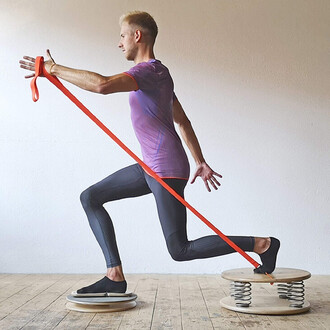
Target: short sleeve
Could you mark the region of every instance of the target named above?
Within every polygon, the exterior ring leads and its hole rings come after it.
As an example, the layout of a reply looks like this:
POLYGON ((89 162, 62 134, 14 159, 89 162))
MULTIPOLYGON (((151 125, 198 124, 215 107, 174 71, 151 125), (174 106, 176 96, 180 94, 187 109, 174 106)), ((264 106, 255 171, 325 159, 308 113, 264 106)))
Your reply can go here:
POLYGON ((155 70, 154 72, 154 67, 148 63, 144 62, 139 64, 138 64, 125 73, 126 74, 133 78, 136 82, 138 86, 138 89, 143 90, 148 90, 155 89, 156 77, 155 70))

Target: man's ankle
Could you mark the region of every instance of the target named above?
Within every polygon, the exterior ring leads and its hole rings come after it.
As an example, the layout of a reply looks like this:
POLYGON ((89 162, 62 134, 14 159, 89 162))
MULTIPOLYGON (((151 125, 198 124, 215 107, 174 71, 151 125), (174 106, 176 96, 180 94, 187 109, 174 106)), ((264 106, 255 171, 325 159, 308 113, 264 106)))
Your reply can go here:
POLYGON ((124 281, 125 279, 124 274, 123 274, 121 266, 115 266, 117 267, 109 268, 108 267, 107 272, 106 276, 113 281, 118 281, 116 282, 124 281))
POLYGON ((124 276, 110 276, 107 274, 106 276, 111 280, 117 282, 125 281, 125 280, 124 276))
POLYGON ((255 239, 255 243, 254 252, 258 254, 261 254, 268 250, 268 247, 269 249, 271 243, 271 239, 269 237, 267 238, 256 237, 255 239))

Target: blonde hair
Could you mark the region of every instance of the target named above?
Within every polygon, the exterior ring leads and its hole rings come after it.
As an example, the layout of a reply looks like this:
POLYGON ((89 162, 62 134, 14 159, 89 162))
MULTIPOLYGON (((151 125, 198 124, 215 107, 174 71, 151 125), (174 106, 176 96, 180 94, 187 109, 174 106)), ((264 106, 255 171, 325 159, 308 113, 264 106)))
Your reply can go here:
POLYGON ((138 27, 150 37, 152 45, 153 43, 154 45, 158 32, 158 28, 156 23, 154 19, 149 13, 140 11, 133 11, 126 14, 125 14, 120 17, 119 23, 121 26, 123 22, 127 22, 130 25, 134 25, 138 27))

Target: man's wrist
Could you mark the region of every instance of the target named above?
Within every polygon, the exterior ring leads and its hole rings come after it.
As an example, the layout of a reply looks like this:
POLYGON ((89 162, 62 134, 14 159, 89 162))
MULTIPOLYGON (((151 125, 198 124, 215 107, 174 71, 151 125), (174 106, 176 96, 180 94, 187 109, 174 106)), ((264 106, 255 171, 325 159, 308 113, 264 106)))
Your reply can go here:
POLYGON ((54 63, 50 66, 49 73, 51 76, 53 73, 53 69, 55 65, 56 67, 56 63, 54 63))
POLYGON ((199 159, 195 161, 196 165, 197 166, 201 165, 205 163, 206 163, 204 159, 199 159))

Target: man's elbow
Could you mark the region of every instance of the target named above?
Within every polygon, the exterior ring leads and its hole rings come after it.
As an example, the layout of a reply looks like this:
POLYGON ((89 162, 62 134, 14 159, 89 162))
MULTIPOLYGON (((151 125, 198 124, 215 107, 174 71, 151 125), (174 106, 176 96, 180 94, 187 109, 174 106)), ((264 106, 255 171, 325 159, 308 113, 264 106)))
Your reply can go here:
POLYGON ((112 89, 112 85, 111 80, 104 78, 105 79, 100 79, 100 81, 96 84, 95 91, 97 93, 105 95, 112 93, 113 93, 112 89))
POLYGON ((179 127, 184 129, 188 128, 192 126, 190 120, 186 117, 183 119, 176 123, 180 126, 179 127))

